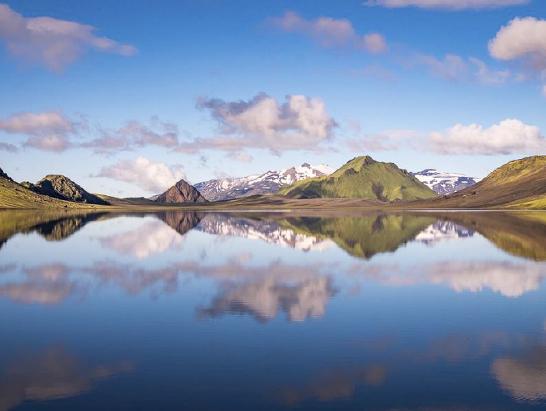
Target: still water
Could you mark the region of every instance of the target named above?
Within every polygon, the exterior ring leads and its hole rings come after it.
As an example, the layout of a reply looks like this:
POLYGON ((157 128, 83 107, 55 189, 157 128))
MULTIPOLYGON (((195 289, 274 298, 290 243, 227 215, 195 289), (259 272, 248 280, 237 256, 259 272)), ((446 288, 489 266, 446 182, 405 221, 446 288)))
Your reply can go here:
POLYGON ((11 410, 418 410, 521 410, 546 408, 546 213, 451 213, 330 215, 162 213, 150 214, 43 214, 4 211, 0 216, 0 411, 11 410))

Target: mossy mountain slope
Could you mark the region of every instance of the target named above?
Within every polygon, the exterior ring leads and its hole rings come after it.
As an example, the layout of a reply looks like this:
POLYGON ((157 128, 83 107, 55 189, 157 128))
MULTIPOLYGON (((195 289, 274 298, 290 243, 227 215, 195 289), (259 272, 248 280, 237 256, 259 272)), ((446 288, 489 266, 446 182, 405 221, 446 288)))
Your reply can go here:
POLYGON ((436 193, 408 172, 399 168, 393 163, 387 163, 376 161, 369 156, 363 156, 352 159, 331 175, 303 180, 281 190, 280 194, 293 198, 360 198, 385 202, 399 200, 406 200, 427 199, 435 197, 436 193))
POLYGON ((533 156, 511 161, 496 169, 475 185, 446 197, 430 203, 431 206, 454 207, 512 207, 545 209, 546 205, 546 156, 533 156))

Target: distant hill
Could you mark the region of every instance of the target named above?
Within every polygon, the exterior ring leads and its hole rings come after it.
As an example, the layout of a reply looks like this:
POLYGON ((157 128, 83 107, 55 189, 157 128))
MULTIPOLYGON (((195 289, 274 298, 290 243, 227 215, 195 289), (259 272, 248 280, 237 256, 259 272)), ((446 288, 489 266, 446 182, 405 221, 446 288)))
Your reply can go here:
POLYGON ((295 166, 280 170, 271 170, 261 174, 235 178, 226 178, 210 180, 196 184, 195 187, 208 201, 216 201, 227 200, 256 195, 272 194, 276 193, 283 187, 307 178, 325 176, 335 171, 326 165, 312 165, 304 163, 299 166, 295 166))
POLYGON ((201 195, 199 191, 182 179, 173 186, 163 193, 157 196, 157 198, 153 201, 156 203, 201 203, 208 201, 201 195))
POLYGON ((477 184, 473 186, 448 196, 430 202, 430 206, 453 207, 512 207, 546 209, 546 156, 533 156, 517 160, 511 161, 495 170, 477 184))
POLYGON ((480 180, 473 177, 469 177, 462 174, 456 173, 441 172, 434 169, 426 169, 418 172, 412 173, 417 179, 439 194, 444 195, 453 193, 474 185, 480 180))
POLYGON ((329 176, 320 177, 303 180, 283 189, 278 193, 293 198, 358 198, 383 201, 426 199, 435 197, 436 193, 421 182, 410 173, 397 167, 394 163, 385 163, 376 161, 369 156, 355 157, 329 176))
POLYGON ((82 203, 101 205, 108 205, 108 202, 97 196, 88 192, 69 178, 63 175, 47 175, 35 184, 24 182, 21 185, 35 193, 67 201, 82 203))

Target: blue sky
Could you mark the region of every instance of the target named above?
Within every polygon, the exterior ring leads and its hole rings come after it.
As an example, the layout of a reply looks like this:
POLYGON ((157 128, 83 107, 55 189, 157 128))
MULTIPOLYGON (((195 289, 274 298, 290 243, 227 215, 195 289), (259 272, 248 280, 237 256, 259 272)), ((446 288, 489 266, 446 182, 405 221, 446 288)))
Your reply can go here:
POLYGON ((224 175, 239 176, 302 163, 325 163, 335 168, 356 155, 369 154, 379 160, 392 161, 409 170, 436 168, 480 177, 509 160, 531 154, 545 154, 546 98, 543 88, 546 83, 546 30, 546 3, 540 0, 468 0, 456 1, 398 0, 399 7, 392 7, 396 0, 380 0, 373 7, 364 1, 221 1, 217 0, 88 2, 8 0, 0 9, 0 166, 16 180, 37 180, 48 173, 63 173, 92 191, 126 196, 151 194, 182 175, 192 183, 224 175), (35 29, 37 24, 59 31, 52 35, 35 29), (447 6, 466 3, 469 7, 458 10, 447 6), (75 23, 67 33, 65 22, 75 23), (45 15, 49 20, 32 20, 45 15))

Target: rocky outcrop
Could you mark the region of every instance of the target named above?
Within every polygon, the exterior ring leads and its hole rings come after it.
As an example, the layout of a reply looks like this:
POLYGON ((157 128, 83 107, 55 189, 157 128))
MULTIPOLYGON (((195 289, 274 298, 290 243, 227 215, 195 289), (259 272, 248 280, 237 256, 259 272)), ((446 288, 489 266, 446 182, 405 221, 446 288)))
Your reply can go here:
POLYGON ((158 203, 203 203, 208 201, 201 195, 199 191, 185 181, 184 180, 180 180, 173 186, 163 193, 157 196, 157 197, 154 201, 158 203))
POLYGON ((66 176, 60 175, 48 175, 35 184, 27 182, 23 182, 22 185, 33 192, 62 200, 83 203, 102 205, 106 205, 110 204, 97 196, 88 192, 66 176))
POLYGON ((7 179, 5 180, 13 181, 4 171, 0 168, 0 178, 7 179))

